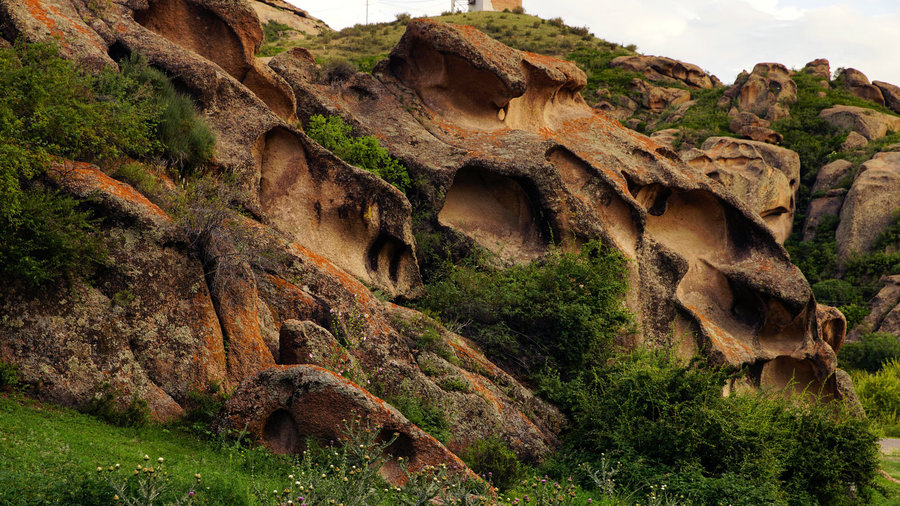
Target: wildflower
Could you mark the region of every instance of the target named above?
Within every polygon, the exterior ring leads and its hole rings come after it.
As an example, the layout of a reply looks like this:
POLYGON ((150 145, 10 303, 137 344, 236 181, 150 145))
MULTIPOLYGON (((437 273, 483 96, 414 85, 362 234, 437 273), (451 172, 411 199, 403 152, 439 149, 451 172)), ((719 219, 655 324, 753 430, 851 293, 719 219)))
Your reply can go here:
POLYGON ((144 460, 147 461, 150 459, 149 455, 145 454, 143 457, 144 460))
POLYGON ((97 468, 97 472, 102 472, 103 468, 102 470, 102 467, 98 466, 97 468))
POLYGON ((195 492, 192 490, 188 492, 189 497, 190 496, 193 496, 195 492))
POLYGON ((116 501, 119 501, 120 499, 118 495, 117 494, 112 498, 116 501))
POLYGON ((156 460, 161 464, 164 462, 164 458, 162 457, 160 457, 156 460))

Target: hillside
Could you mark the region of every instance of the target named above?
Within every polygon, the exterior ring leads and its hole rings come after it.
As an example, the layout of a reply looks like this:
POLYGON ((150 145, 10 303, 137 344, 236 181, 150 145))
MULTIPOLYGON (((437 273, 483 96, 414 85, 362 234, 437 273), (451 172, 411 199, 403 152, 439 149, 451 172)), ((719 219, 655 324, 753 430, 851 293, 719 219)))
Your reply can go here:
MULTIPOLYGON (((287 467, 314 484, 309 503, 420 504, 431 501, 501 504, 532 497, 537 503, 632 502, 633 498, 689 504, 863 504, 877 497, 878 435, 897 430, 897 338, 889 332, 899 293, 889 281, 863 323, 864 305, 896 263, 895 176, 893 89, 846 69, 835 78, 822 60, 794 73, 775 63, 761 64, 727 87, 694 64, 634 52, 557 21, 507 12, 441 17, 470 24, 400 18, 393 23, 334 32, 304 11, 268 1, 169 0, 117 4, 78 0, 0 0, 0 226, 0 246, 0 388, 7 392, 0 416, 15 443, 30 441, 11 421, 30 404, 19 395, 77 409, 113 425, 162 425, 240 452, 258 447, 266 473, 236 478, 246 492, 232 498, 240 504, 284 503, 304 481, 268 496, 268 484, 287 467)), ((150 492, 103 478, 73 481, 91 500, 150 492)), ((35 451, 0 444, 0 461, 41 462, 35 451)), ((134 475, 152 481, 156 471, 143 467, 134 475)), ((74 439, 80 453, 97 454, 74 439)), ((212 494, 228 496, 220 481, 212 494)))
MULTIPOLYGON (((769 65, 734 78, 737 85, 728 87, 696 66, 665 58, 639 57, 634 46, 624 47, 599 39, 585 29, 566 25, 561 19, 545 20, 522 13, 475 12, 438 15, 435 20, 472 26, 511 47, 574 61, 587 76, 587 85, 580 91, 586 101, 636 130, 663 140, 682 154, 701 147, 710 136, 742 137, 769 142, 799 153, 800 169, 792 210, 791 237, 785 242, 793 261, 813 284, 818 300, 840 308, 848 318, 852 341, 867 332, 882 331, 900 337, 900 329, 892 316, 884 326, 884 318, 900 301, 892 294, 875 300, 878 291, 897 283, 882 277, 900 274, 900 258, 895 254, 899 246, 891 225, 882 215, 878 230, 868 231, 868 242, 878 244, 874 250, 865 249, 837 254, 840 198, 828 194, 850 189, 860 166, 880 153, 899 149, 900 133, 894 126, 882 135, 859 142, 858 131, 850 143, 845 143, 852 124, 829 124, 819 117, 821 111, 841 105, 857 107, 897 117, 896 90, 888 83, 872 84, 852 68, 846 76, 841 68, 832 73, 827 61, 817 61, 801 70, 769 65), (741 96, 742 80, 765 78, 770 71, 781 72, 783 76, 765 81, 778 90, 772 99, 753 97, 754 105, 741 96), (841 177, 815 184, 821 168, 840 160, 847 160, 828 167, 842 167, 841 177), (776 113, 763 102, 779 103, 776 113), (760 117, 747 116, 761 110, 760 117), (881 314, 866 319, 873 312, 881 314)), ((362 26, 291 40, 278 40, 264 44, 260 54, 274 54, 295 45, 309 49, 325 68, 344 61, 367 73, 377 61, 384 58, 402 35, 409 18, 399 15, 395 22, 362 26)), ((889 203, 882 214, 900 213, 900 204, 889 203)))

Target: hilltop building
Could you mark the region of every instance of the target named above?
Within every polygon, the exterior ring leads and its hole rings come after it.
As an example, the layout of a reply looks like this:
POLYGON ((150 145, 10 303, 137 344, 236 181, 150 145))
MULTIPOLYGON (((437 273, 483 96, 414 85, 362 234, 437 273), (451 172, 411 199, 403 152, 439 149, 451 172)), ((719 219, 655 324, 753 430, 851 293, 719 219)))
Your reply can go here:
POLYGON ((506 9, 511 11, 518 7, 522 7, 522 0, 469 0, 468 3, 470 12, 477 11, 502 11, 506 9))

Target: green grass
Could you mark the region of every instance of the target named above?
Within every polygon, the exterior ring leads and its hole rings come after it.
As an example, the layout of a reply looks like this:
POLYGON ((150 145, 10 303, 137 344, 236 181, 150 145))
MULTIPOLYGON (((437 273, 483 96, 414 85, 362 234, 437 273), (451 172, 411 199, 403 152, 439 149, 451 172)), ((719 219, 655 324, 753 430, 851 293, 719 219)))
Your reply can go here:
MULTIPOLYGON (((872 504, 890 506, 900 506, 900 483, 896 483, 883 477, 879 476, 877 483, 883 489, 885 493, 880 493, 873 499, 872 504)), ((900 480, 900 452, 895 451, 889 454, 882 455, 881 462, 881 469, 893 478, 900 480)))
POLYGON ((143 455, 149 455, 154 462, 159 457, 165 458, 173 490, 185 491, 193 483, 195 474, 200 473, 203 478, 197 496, 201 503, 206 499, 211 504, 256 504, 254 490, 272 490, 281 486, 292 469, 289 462, 257 449, 250 450, 197 439, 189 434, 159 426, 136 428, 115 427, 74 411, 17 397, 0 396, 0 504, 75 504, 80 503, 109 504, 113 491, 97 479, 97 467, 118 464, 129 470, 138 464, 144 464, 143 455))

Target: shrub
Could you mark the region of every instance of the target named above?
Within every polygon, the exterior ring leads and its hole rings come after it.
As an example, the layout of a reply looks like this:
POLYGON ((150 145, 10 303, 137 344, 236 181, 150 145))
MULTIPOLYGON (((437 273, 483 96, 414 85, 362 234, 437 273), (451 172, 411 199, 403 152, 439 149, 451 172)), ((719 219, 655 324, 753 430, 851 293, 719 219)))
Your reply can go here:
POLYGON ((900 359, 900 341, 897 336, 889 333, 880 332, 861 335, 860 342, 846 343, 841 349, 838 356, 840 367, 849 370, 860 370, 874 373, 882 369, 883 365, 890 361, 900 359))
POLYGON ((470 468, 478 474, 485 476, 495 486, 501 490, 506 490, 516 485, 519 480, 524 476, 524 471, 516 455, 505 442, 497 438, 489 438, 475 441, 467 448, 464 454, 463 459, 470 468))
POLYGON ((429 400, 408 392, 397 393, 389 392, 380 396, 402 413, 408 420, 444 444, 450 440, 450 426, 442 408, 429 400))
POLYGON ((604 459, 618 460, 617 482, 634 491, 650 484, 665 484, 671 493, 683 496, 688 504, 865 503, 872 494, 878 464, 877 438, 867 420, 853 416, 842 404, 821 402, 814 404, 773 395, 757 394, 722 396, 722 390, 731 375, 730 371, 711 367, 698 360, 686 365, 680 363, 668 352, 636 351, 593 367, 569 383, 551 375, 542 380, 542 391, 562 406, 572 419, 572 426, 553 465, 571 472, 580 461, 601 468, 604 459))
POLYGON ((135 396, 130 399, 123 408, 122 393, 107 383, 102 383, 98 391, 83 408, 83 412, 111 424, 122 427, 138 427, 146 425, 150 417, 150 410, 146 401, 135 396))
POLYGON ((198 116, 191 98, 177 92, 165 74, 149 66, 144 58, 133 54, 129 59, 120 62, 122 74, 136 83, 133 93, 140 94, 148 87, 151 105, 158 115, 154 134, 160 145, 159 154, 168 165, 175 168, 183 174, 191 172, 209 162, 212 157, 215 143, 215 136, 205 121, 198 116))
POLYGON ((900 358, 895 357, 884 363, 877 372, 856 371, 852 373, 855 389, 862 405, 868 417, 878 423, 894 437, 900 436, 900 358))
POLYGON ((0 211, 0 235, 3 239, 0 243, 0 273, 9 279, 18 279, 33 288, 65 278, 69 280, 92 273, 96 267, 107 262, 106 249, 99 232, 98 223, 91 211, 81 209, 78 201, 71 197, 39 189, 30 189, 18 194, 18 212, 11 216, 0 211))
POLYGON ((851 304, 858 304, 865 303, 855 287, 846 281, 839 279, 828 279, 819 282, 812 285, 813 292, 818 302, 829 305, 835 306, 839 306, 851 304))
POLYGON ((286 36, 290 31, 297 31, 290 26, 273 20, 269 20, 264 24, 262 26, 264 34, 264 40, 268 43, 272 43, 286 36))
POLYGON ((19 384, 19 380, 20 378, 18 366, 12 363, 7 363, 1 360, 0 361, 0 391, 2 391, 16 388, 19 384))
POLYGON ((504 269, 493 267, 475 257, 462 265, 447 264, 439 278, 430 282, 420 306, 440 315, 445 322, 457 324, 472 321, 461 330, 466 336, 476 340, 495 359, 523 372, 548 365, 561 371, 568 376, 609 354, 615 337, 627 328, 632 319, 621 303, 626 290, 624 259, 618 253, 593 240, 583 246, 579 254, 552 251, 546 258, 504 269))
POLYGON ((372 136, 351 136, 352 127, 348 125, 338 116, 331 116, 327 118, 320 115, 313 115, 309 120, 306 131, 311 137, 324 147, 349 164, 355 165, 376 175, 405 193, 410 188, 411 182, 407 169, 398 161, 390 156, 385 149, 380 146, 377 139, 372 136))

